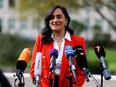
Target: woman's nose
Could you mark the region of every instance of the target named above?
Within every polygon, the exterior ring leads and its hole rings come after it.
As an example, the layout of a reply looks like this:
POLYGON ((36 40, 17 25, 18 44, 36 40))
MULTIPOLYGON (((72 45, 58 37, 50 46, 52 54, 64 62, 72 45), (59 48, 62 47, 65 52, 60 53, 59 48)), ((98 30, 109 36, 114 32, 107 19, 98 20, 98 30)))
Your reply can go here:
POLYGON ((56 22, 58 21, 58 18, 56 17, 54 17, 53 21, 56 22))

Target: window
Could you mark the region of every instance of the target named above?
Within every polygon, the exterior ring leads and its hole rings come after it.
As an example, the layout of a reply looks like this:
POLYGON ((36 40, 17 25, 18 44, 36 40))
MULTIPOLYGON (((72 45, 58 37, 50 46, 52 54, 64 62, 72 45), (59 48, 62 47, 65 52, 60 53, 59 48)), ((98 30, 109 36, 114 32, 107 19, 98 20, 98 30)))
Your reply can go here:
POLYGON ((39 26, 39 20, 38 19, 34 19, 33 22, 33 26, 32 24, 33 28, 38 28, 39 26))
POLYGON ((2 26, 2 19, 0 17, 0 26, 2 26))
POLYGON ((13 19, 9 19, 8 21, 8 25, 9 29, 13 29, 15 26, 15 19, 11 18, 13 19))
POLYGON ((115 19, 113 20, 108 23, 109 27, 109 30, 113 28, 113 25, 116 25, 116 20, 115 19))
POLYGON ((102 20, 96 20, 96 24, 101 28, 102 28, 102 20))
POLYGON ((85 28, 89 28, 90 24, 89 26, 90 22, 89 18, 87 18, 84 20, 84 24, 85 28))
POLYGON ((93 27, 93 29, 98 30, 96 31, 100 31, 102 28, 102 20, 98 19, 97 20, 96 18, 95 23, 93 27))
POLYGON ((9 7, 14 7, 15 5, 15 0, 9 0, 9 7))
POLYGON ((20 28, 22 29, 27 28, 27 21, 28 20, 24 19, 22 21, 21 19, 20 28))
POLYGON ((2 30, 2 19, 0 17, 0 33, 2 30))
POLYGON ((0 0, 0 8, 4 7, 3 6, 3 0, 0 0))

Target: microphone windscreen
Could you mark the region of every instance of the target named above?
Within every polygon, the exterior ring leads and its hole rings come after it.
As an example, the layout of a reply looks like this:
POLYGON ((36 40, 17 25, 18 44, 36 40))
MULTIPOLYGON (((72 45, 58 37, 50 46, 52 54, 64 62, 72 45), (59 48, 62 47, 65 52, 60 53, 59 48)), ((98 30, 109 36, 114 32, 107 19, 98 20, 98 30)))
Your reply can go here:
POLYGON ((82 47, 83 46, 76 46, 73 48, 75 53, 76 61, 78 65, 81 70, 84 68, 88 68, 88 66, 86 56, 84 51, 82 47))
POLYGON ((94 46, 94 50, 98 58, 100 58, 102 55, 105 59, 106 52, 105 54, 104 47, 99 43, 94 46))
POLYGON ((39 52, 36 54, 35 65, 34 75, 37 76, 41 75, 41 71, 42 63, 42 54, 43 53, 39 52))
POLYGON ((74 56, 75 54, 74 55, 74 51, 72 47, 73 46, 67 45, 65 48, 65 53, 67 58, 70 56, 74 56))
POLYGON ((52 49, 50 52, 50 57, 53 56, 55 56, 57 58, 58 57, 58 53, 57 49, 52 49))
POLYGON ((26 67, 29 60, 30 54, 30 49, 28 48, 24 48, 18 59, 16 67, 16 69, 21 69, 19 70, 24 71, 26 67))

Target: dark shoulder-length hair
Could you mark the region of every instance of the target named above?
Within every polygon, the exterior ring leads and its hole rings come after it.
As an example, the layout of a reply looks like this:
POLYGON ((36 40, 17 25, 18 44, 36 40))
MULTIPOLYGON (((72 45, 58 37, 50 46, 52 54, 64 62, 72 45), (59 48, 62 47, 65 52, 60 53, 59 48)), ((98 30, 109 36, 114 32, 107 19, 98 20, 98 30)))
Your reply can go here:
POLYGON ((65 29, 71 34, 73 34, 73 30, 69 27, 70 19, 69 15, 65 7, 58 5, 53 5, 48 11, 44 20, 45 24, 43 29, 42 30, 42 42, 43 44, 50 43, 52 40, 51 36, 52 30, 49 25, 49 21, 51 20, 51 17, 53 13, 55 10, 56 9, 58 8, 61 9, 61 10, 63 13, 66 19, 67 17, 68 21, 67 26, 65 26, 65 29))

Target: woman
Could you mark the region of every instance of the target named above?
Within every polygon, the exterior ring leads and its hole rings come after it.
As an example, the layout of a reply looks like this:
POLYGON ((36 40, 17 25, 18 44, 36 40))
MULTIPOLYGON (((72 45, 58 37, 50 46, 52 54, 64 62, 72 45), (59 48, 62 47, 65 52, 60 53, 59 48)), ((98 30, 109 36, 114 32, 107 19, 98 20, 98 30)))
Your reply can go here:
MULTIPOLYGON (((51 49, 53 49, 54 48, 58 50, 58 58, 56 60, 56 66, 55 66, 53 83, 54 87, 65 87, 70 85, 70 80, 68 80, 65 78, 73 74, 71 74, 69 67, 69 61, 65 54, 65 46, 69 45, 73 47, 72 48, 78 45, 81 45, 85 51, 86 48, 84 38, 82 37, 77 36, 73 34, 73 30, 69 27, 70 19, 69 15, 65 7, 57 5, 55 5, 51 7, 47 14, 45 18, 45 25, 43 29, 42 30, 42 34, 38 35, 38 37, 36 39, 33 51, 32 58, 30 73, 30 75, 33 81, 34 84, 35 82, 34 69, 35 63, 35 59, 37 51, 42 53, 42 67, 41 82, 41 86, 44 87, 50 87, 50 54, 49 56, 51 49)), ((79 68, 76 62, 75 62, 77 77, 76 75, 77 80, 77 84, 73 84, 73 86, 71 87, 82 87, 85 81, 85 77, 83 71, 79 69, 79 68)), ((72 80, 74 81, 74 77, 72 76, 72 80)))

